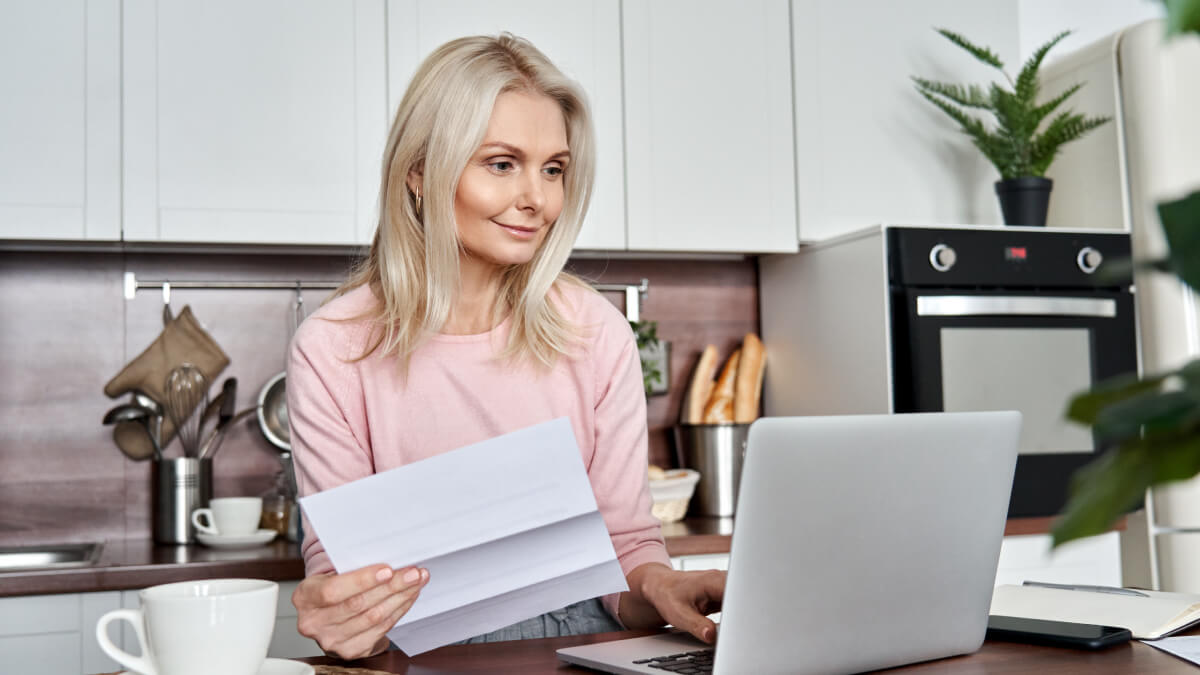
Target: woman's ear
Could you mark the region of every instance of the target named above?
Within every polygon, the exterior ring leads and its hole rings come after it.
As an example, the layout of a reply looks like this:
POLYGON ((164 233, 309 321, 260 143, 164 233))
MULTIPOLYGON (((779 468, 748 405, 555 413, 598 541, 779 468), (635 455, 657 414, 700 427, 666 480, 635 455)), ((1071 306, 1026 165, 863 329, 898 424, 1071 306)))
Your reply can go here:
POLYGON ((410 192, 414 195, 421 195, 423 182, 423 174, 420 168, 414 168, 410 170, 406 179, 406 183, 410 192))

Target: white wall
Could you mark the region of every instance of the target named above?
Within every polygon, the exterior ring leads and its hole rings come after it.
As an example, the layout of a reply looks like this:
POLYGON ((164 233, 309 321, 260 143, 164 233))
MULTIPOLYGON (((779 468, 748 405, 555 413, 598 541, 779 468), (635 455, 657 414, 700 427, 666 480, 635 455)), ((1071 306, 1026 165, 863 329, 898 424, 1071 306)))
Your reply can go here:
POLYGON ((1045 61, 1049 62, 1129 25, 1164 16, 1164 7, 1161 0, 1017 0, 1020 52, 1022 63, 1041 45, 1063 30, 1073 30, 1071 34, 1051 50, 1045 61))

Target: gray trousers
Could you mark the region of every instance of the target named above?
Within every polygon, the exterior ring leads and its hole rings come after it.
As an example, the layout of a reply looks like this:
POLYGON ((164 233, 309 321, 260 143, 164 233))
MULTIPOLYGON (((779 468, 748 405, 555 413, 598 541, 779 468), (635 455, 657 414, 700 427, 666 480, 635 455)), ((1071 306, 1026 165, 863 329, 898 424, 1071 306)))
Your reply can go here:
POLYGON ((454 644, 475 644, 526 639, 546 638, 616 631, 625 629, 607 612, 599 598, 593 598, 519 622, 492 632, 470 638, 454 644))
MULTIPOLYGON (((606 632, 619 631, 624 629, 606 610, 599 598, 593 598, 519 622, 492 632, 470 638, 452 644, 476 644, 515 640, 556 637, 606 632)), ((389 649, 397 649, 394 643, 389 649)))

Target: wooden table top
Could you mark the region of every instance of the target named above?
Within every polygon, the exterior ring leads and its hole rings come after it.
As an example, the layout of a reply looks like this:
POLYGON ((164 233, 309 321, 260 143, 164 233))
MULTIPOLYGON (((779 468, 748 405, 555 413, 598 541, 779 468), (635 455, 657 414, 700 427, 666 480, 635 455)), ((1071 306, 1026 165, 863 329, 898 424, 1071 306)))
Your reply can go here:
MULTIPOLYGON (((973 675, 995 673, 1013 674, 1102 675, 1107 673, 1172 674, 1195 674, 1197 667, 1150 646, 1136 641, 1099 651, 1089 651, 988 641, 974 654, 912 665, 886 671, 890 673, 968 673, 973 675)), ((454 673, 480 673, 522 675, 585 673, 596 672, 566 664, 558 659, 555 650, 565 647, 608 640, 652 634, 657 631, 627 631, 623 632, 557 638, 445 647, 410 658, 397 650, 354 662, 345 662, 325 657, 301 659, 312 664, 368 669, 406 675, 440 675, 454 673)))

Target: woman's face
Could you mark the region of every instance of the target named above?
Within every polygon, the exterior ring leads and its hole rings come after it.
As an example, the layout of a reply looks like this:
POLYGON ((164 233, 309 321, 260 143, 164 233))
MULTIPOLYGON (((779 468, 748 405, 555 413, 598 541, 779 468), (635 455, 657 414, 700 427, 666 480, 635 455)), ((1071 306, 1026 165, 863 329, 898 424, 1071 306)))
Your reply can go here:
POLYGON ((496 99, 484 140, 463 171, 455 195, 455 214, 459 238, 468 256, 496 265, 524 264, 532 258, 561 212, 564 198, 563 175, 570 158, 564 117, 557 103, 544 95, 513 91, 500 94, 496 99))

